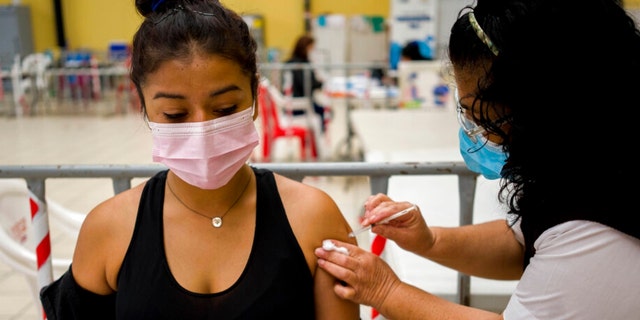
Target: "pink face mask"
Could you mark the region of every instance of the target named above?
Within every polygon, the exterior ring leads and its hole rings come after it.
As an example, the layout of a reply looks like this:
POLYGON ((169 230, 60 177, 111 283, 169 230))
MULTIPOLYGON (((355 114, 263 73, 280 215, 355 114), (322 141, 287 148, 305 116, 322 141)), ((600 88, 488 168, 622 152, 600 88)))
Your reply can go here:
POLYGON ((162 163, 182 179, 188 183, 203 189, 216 189, 226 185, 247 160, 259 142, 259 137, 254 124, 253 117, 254 106, 234 114, 203 122, 175 123, 157 123, 149 122, 153 139, 153 147, 152 151, 153 161, 162 163))

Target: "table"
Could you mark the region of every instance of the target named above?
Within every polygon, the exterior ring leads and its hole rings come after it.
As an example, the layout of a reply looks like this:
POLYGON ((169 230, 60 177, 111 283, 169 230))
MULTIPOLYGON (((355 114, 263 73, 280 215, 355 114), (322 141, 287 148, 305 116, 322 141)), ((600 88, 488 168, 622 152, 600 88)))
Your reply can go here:
POLYGON ((443 109, 383 109, 379 110, 363 109, 352 110, 350 116, 355 133, 362 144, 365 161, 376 162, 399 161, 405 162, 410 161, 462 161, 459 151, 458 131, 459 127, 453 107, 448 107, 443 109))
POLYGON ((398 106, 390 99, 385 98, 381 99, 365 99, 350 97, 331 97, 330 104, 333 111, 333 116, 328 130, 332 139, 330 145, 331 150, 333 150, 333 159, 340 161, 348 161, 346 160, 360 161, 364 160, 364 150, 358 134, 354 128, 352 113, 356 110, 371 110, 375 111, 384 109, 395 108, 398 106))
POLYGON ((354 76, 347 80, 343 77, 335 77, 331 79, 331 83, 328 87, 317 100, 326 105, 330 105, 333 111, 333 116, 332 123, 328 130, 332 140, 330 144, 330 148, 333 152, 332 156, 334 160, 343 161, 352 160, 361 162, 364 158, 364 153, 358 136, 353 128, 351 114, 352 110, 367 109, 372 109, 376 110, 385 109, 394 109, 398 107, 398 91, 397 87, 375 85, 371 85, 368 78, 354 76))

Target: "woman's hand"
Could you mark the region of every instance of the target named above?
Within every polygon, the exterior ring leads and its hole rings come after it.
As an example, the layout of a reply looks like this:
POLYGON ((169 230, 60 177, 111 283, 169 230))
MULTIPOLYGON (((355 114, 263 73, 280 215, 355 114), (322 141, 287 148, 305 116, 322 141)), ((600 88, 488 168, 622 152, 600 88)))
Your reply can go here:
POLYGON ((358 246, 336 240, 330 240, 339 250, 334 247, 329 247, 327 251, 321 247, 316 249, 315 253, 318 258, 318 266, 340 280, 334 287, 335 293, 340 297, 357 303, 371 306, 375 308, 381 308, 386 299, 395 289, 401 282, 398 277, 384 260, 373 254, 362 249, 358 246))
POLYGON ((379 224, 379 222, 396 213, 415 205, 408 202, 396 202, 384 194, 377 194, 369 197, 366 201, 364 206, 365 210, 364 214, 364 218, 361 223, 364 227, 373 223, 372 232, 396 242, 403 249, 417 254, 422 255, 431 248, 435 240, 433 234, 427 225, 420 210, 417 206, 409 212, 384 224, 379 224))

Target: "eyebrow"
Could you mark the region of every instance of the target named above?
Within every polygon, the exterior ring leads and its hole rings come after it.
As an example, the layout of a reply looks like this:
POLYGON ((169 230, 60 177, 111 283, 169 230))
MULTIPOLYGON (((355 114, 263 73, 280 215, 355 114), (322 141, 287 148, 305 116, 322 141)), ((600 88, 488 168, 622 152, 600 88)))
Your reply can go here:
POLYGON ((467 110, 471 109, 471 106, 467 105, 469 104, 463 103, 462 103, 459 99, 458 104, 463 110, 467 110))
MULTIPOLYGON (((215 97, 231 91, 242 90, 236 85, 232 84, 230 85, 229 85, 213 91, 208 95, 211 97, 215 97)), ((184 96, 180 94, 175 94, 164 92, 157 92, 153 97, 153 99, 165 98, 170 99, 185 99, 185 96, 184 96)))
POLYGON ((457 107, 458 107, 464 110, 466 110, 470 109, 470 106, 469 106, 465 103, 462 102, 462 97, 461 99, 458 95, 458 99, 455 100, 457 107))

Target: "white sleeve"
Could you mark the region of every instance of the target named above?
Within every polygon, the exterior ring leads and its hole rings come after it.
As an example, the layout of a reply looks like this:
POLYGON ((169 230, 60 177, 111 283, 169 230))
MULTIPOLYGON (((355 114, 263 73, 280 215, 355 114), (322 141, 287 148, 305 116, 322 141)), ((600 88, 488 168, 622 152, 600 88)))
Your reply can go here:
POLYGON ((507 217, 508 224, 509 223, 513 225, 511 227, 516 239, 520 244, 524 246, 524 236, 520 227, 520 219, 515 220, 515 216, 509 215, 507 217))
MULTIPOLYGON (((640 319, 640 251, 640 240, 598 223, 587 221, 571 221, 556 226, 542 233, 534 244, 536 251, 517 286, 503 314, 505 320, 528 319, 609 319, 640 319)), ((514 232, 518 233, 519 225, 514 227, 514 232)))

